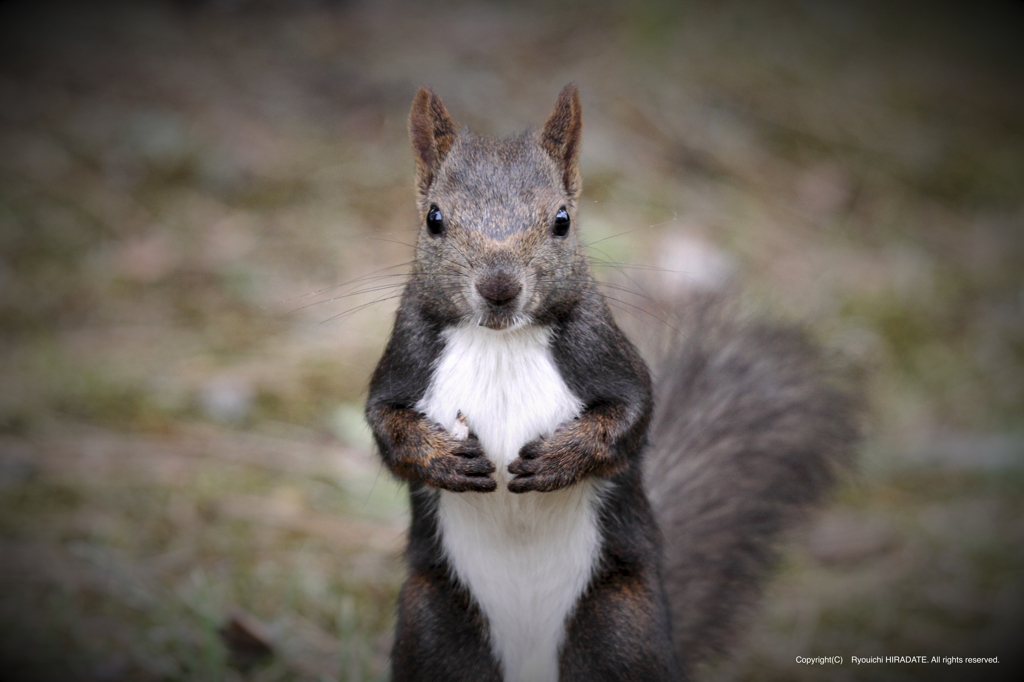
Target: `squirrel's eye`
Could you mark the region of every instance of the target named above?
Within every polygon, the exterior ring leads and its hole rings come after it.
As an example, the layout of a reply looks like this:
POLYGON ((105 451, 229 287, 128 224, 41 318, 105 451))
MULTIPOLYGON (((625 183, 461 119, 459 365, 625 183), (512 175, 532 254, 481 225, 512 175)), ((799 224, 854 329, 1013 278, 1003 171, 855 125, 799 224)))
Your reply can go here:
POLYGON ((430 210, 428 211, 426 223, 428 230, 432 236, 441 236, 445 231, 445 227, 442 214, 436 205, 431 205, 430 210))
POLYGON ((556 213, 553 226, 553 234, 557 237, 564 237, 568 234, 570 225, 570 219, 565 207, 563 205, 556 213))

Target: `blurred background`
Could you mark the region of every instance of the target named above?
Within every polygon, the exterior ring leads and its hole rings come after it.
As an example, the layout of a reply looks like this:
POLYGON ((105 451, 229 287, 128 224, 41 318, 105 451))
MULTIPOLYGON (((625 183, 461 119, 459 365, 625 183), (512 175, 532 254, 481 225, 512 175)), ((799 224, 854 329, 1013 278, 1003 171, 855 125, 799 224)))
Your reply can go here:
POLYGON ((383 680, 386 672, 406 510, 403 493, 373 458, 360 412, 368 377, 383 347, 417 230, 405 119, 417 86, 427 82, 441 94, 454 118, 480 134, 508 134, 543 123, 564 83, 577 81, 584 104, 584 233, 617 312, 636 337, 658 336, 667 323, 652 300, 675 290, 734 286, 749 309, 806 322, 821 341, 867 370, 872 416, 861 463, 816 522, 794 534, 781 567, 735 656, 703 671, 710 680, 1020 679, 1018 646, 1024 622, 1024 180, 1024 6, 1018 3, 660 1, 439 3, 183 0, 177 2, 3 3, 0 7, 0 674, 2 680, 383 680), (851 665, 850 655, 1000 656, 999 665, 851 665), (796 665, 795 656, 843 655, 845 665, 826 668, 796 665))

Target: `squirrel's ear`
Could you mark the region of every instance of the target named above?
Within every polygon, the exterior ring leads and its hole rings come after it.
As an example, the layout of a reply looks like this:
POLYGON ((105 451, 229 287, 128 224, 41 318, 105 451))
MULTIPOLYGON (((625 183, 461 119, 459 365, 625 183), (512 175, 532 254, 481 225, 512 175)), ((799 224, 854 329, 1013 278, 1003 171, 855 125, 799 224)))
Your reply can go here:
POLYGON ((578 91, 575 85, 569 84, 561 91, 553 112, 548 119, 540 136, 540 144, 562 169, 564 189, 571 196, 575 197, 581 189, 581 181, 578 164, 582 125, 582 111, 578 91))
POLYGON ((412 146, 415 153, 417 168, 417 183, 421 193, 426 193, 432 183, 436 171, 452 146, 456 136, 456 128, 441 99, 433 90, 427 87, 421 87, 414 100, 409 118, 409 129, 412 146))

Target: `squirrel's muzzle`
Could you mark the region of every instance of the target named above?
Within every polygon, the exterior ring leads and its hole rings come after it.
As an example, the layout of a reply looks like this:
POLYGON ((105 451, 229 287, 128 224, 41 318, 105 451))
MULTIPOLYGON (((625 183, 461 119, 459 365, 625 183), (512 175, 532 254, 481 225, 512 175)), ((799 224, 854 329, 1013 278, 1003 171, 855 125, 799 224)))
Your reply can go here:
POLYGON ((491 305, 499 308, 511 305, 522 290, 523 286, 519 279, 505 271, 498 271, 486 275, 477 281, 476 288, 481 297, 491 305))

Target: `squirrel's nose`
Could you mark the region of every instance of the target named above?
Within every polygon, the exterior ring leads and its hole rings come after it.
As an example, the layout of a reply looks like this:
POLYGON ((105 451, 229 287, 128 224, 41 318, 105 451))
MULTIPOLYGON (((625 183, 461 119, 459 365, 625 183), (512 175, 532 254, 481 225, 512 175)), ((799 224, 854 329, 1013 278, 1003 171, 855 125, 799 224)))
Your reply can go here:
POLYGON ((518 295, 522 289, 522 285, 517 279, 508 273, 499 272, 486 276, 477 282, 476 287, 479 294, 491 304, 495 306, 503 306, 512 302, 518 295))

